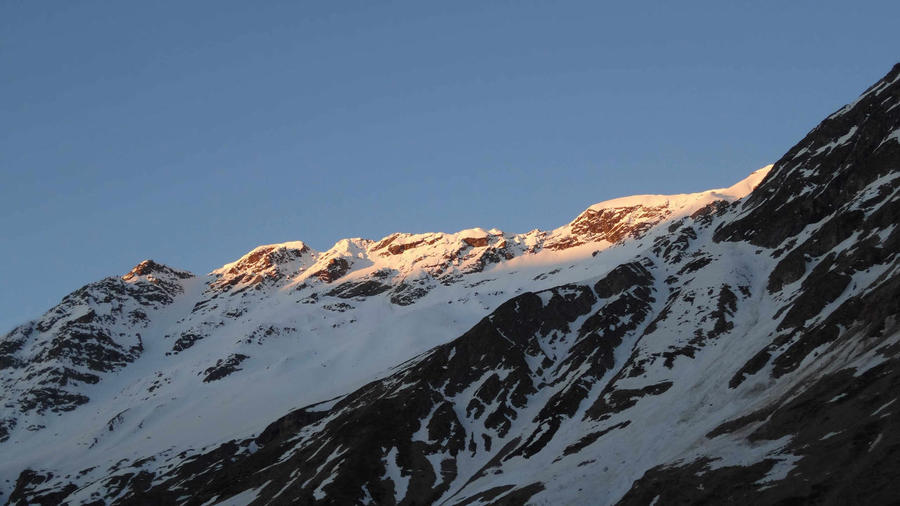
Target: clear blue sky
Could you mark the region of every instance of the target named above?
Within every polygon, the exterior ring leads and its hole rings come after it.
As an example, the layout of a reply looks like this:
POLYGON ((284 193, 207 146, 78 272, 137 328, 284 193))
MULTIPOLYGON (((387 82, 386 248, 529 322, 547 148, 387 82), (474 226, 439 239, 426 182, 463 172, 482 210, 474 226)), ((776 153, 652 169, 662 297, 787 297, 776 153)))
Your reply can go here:
POLYGON ((820 120, 883 75, 900 56, 899 2, 528 2, 73 2, 5 1, 0 7, 0 332, 37 315, 86 282, 123 273, 145 257, 202 273, 234 259, 258 244, 300 239, 323 251, 343 236, 378 238, 394 231, 453 231, 474 226, 517 232, 562 225, 591 203, 628 194, 684 192, 729 185, 761 166, 774 161, 820 120))

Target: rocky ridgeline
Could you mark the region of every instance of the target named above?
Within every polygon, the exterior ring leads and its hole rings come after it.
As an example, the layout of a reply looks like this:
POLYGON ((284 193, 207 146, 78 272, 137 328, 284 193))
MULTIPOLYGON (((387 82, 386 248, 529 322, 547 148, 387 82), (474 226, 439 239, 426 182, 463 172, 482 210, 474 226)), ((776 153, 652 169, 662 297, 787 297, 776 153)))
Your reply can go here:
POLYGON ((246 315, 246 306, 270 297, 272 293, 291 294, 299 302, 330 308, 353 308, 348 302, 328 302, 333 298, 358 301, 377 296, 383 297, 395 306, 410 306, 438 288, 467 283, 472 276, 515 259, 539 258, 544 254, 559 254, 579 247, 591 249, 574 254, 574 258, 602 250, 625 241, 642 237, 656 225, 673 217, 689 215, 714 202, 728 203, 746 194, 768 172, 766 167, 755 173, 745 182, 730 189, 675 196, 638 196, 592 206, 567 225, 551 231, 535 230, 525 234, 507 234, 499 230, 468 229, 456 233, 392 234, 378 241, 357 238, 340 240, 331 250, 319 252, 298 241, 257 247, 241 258, 214 271, 207 290, 184 321, 185 330, 174 341, 171 352, 177 354, 208 335, 211 318, 219 318, 212 326, 246 315), (241 303, 230 301, 234 296, 246 300, 241 303))
POLYGON ((535 230, 525 234, 508 234, 496 229, 486 231, 480 228, 464 230, 457 233, 392 234, 378 241, 354 238, 341 240, 330 251, 316 252, 300 241, 258 247, 240 259, 212 272, 217 277, 210 285, 210 294, 276 287, 319 293, 345 298, 364 297, 389 292, 393 304, 404 305, 413 303, 435 285, 456 283, 464 279, 466 274, 479 273, 490 266, 521 257, 547 251, 558 252, 579 246, 590 245, 598 249, 640 237, 656 225, 673 217, 686 216, 713 202, 730 202, 742 197, 768 173, 766 167, 732 188, 692 194, 668 196, 651 195, 631 197, 592 206, 567 225, 551 231, 535 230), (322 290, 321 283, 339 285, 322 290))

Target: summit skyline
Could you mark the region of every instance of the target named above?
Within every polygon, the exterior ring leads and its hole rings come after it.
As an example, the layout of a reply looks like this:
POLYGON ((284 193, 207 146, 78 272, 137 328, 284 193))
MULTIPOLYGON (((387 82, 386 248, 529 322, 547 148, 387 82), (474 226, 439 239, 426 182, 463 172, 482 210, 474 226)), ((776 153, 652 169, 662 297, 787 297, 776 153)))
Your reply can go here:
POLYGON ((592 203, 640 193, 685 193, 726 186, 776 159, 813 124, 882 75, 897 46, 892 23, 900 12, 892 2, 869 2, 855 9, 836 3, 760 4, 744 8, 716 5, 640 7, 563 4, 460 3, 437 8, 403 2, 380 8, 359 3, 341 7, 280 5, 246 7, 235 3, 145 6, 4 4, 0 9, 0 62, 7 78, 0 81, 0 170, 3 182, 0 186, 0 327, 4 331, 55 304, 65 294, 92 280, 123 273, 145 257, 203 274, 261 244, 300 240, 322 251, 344 237, 380 238, 395 232, 452 232, 474 227, 520 233, 564 224, 592 203))

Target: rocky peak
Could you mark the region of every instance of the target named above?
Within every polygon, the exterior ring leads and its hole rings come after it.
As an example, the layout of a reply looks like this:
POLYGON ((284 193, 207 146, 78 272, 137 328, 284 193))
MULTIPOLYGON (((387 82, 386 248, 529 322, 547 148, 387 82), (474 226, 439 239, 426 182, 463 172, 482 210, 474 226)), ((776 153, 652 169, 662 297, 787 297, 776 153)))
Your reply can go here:
POLYGON ((278 281, 298 272, 309 266, 315 261, 317 253, 300 241, 258 246, 236 261, 225 265, 211 273, 218 278, 210 286, 214 288, 227 290, 239 285, 256 285, 265 281, 278 281))
POLYGON ((338 241, 332 248, 318 255, 315 262, 303 273, 297 279, 305 281, 311 281, 315 279, 326 283, 330 283, 337 279, 342 277, 353 269, 366 267, 372 264, 368 259, 368 250, 375 241, 359 238, 347 238, 338 241))
POLYGON ((191 273, 186 271, 178 270, 156 262, 151 259, 147 259, 139 263, 126 274, 122 276, 122 280, 127 282, 146 281, 156 284, 161 281, 173 281, 179 279, 186 279, 195 276, 191 273))
POLYGON ((658 223, 671 215, 673 211, 666 202, 658 205, 644 205, 640 204, 623 207, 614 207, 597 209, 589 208, 579 215, 568 227, 567 233, 555 237, 546 243, 545 247, 552 250, 561 250, 591 242, 606 241, 610 243, 616 243, 627 237, 637 237, 658 223))
POLYGON ((588 243, 605 241, 609 243, 616 243, 628 238, 638 238, 656 225, 666 220, 691 215, 715 202, 730 202, 740 199, 749 194, 765 177, 773 167, 769 165, 755 171, 743 180, 730 187, 689 194, 661 195, 639 195, 620 198, 594 204, 576 217, 571 223, 549 233, 542 247, 553 250, 562 250, 588 243))

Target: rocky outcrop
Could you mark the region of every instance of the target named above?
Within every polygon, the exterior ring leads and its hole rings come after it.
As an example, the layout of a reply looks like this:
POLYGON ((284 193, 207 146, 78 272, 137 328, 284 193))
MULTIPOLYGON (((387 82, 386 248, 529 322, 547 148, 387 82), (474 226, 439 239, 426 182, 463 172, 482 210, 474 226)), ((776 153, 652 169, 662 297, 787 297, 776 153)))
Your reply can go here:
POLYGON ((668 205, 634 205, 624 207, 605 209, 588 209, 580 215, 570 224, 571 234, 567 236, 549 241, 544 247, 554 250, 561 250, 587 243, 605 241, 611 243, 616 243, 628 237, 637 238, 655 225, 669 217, 673 211, 668 205))
POLYGON ((214 290, 228 291, 236 287, 244 287, 257 285, 266 282, 272 283, 280 281, 288 276, 296 274, 312 263, 314 256, 312 250, 302 242, 298 242, 261 246, 256 248, 235 262, 228 264, 212 272, 218 278, 210 284, 210 288, 214 290))

